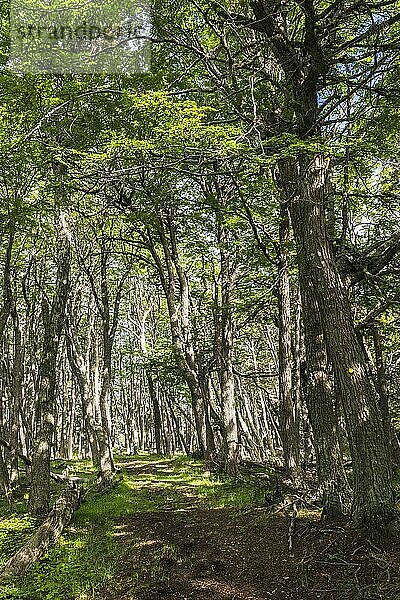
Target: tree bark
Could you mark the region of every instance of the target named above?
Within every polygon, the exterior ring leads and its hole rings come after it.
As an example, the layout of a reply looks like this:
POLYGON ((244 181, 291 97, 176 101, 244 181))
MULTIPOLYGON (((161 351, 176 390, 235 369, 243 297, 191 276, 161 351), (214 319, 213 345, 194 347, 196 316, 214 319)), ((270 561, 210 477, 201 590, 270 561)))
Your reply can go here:
POLYGON ((41 360, 39 367, 39 393, 37 403, 37 430, 32 458, 31 487, 29 499, 29 509, 32 514, 37 515, 47 514, 49 508, 50 494, 50 468, 51 448, 54 431, 54 421, 57 355, 61 333, 64 325, 66 305, 69 291, 70 257, 71 255, 69 234, 64 215, 60 214, 58 220, 58 229, 57 233, 59 248, 56 284, 55 291, 51 306, 44 295, 42 301, 42 318, 44 329, 44 336, 41 360))
POLYGON ((89 304, 88 324, 85 338, 86 348, 85 353, 81 347, 76 330, 76 320, 74 312, 71 308, 67 321, 66 335, 67 345, 67 355, 70 366, 77 383, 81 400, 84 419, 84 424, 86 432, 93 464, 96 468, 100 469, 99 444, 95 419, 94 400, 92 387, 90 377, 90 363, 94 341, 94 322, 93 307, 89 304))
POLYGON ((343 464, 342 454, 338 434, 338 427, 334 404, 334 395, 332 387, 325 341, 317 303, 312 294, 305 291, 306 297, 303 301, 303 318, 307 367, 305 377, 306 384, 305 395, 308 414, 313 434, 319 486, 322 493, 323 509, 323 517, 334 518, 349 512, 351 498, 351 494, 343 464))
POLYGON ((397 514, 394 507, 388 449, 376 392, 374 386, 369 377, 369 368, 356 336, 351 310, 348 298, 333 257, 326 231, 324 209, 324 196, 329 162, 321 155, 305 156, 285 162, 289 167, 286 171, 289 206, 297 249, 303 308, 308 305, 312 296, 320 317, 329 357, 334 373, 336 389, 343 407, 353 464, 354 496, 352 512, 355 523, 373 530, 383 528, 393 520, 397 514))
POLYGON ((217 215, 218 223, 218 240, 220 255, 220 307, 216 307, 220 313, 220 325, 216 327, 217 337, 217 347, 220 377, 223 433, 223 457, 224 469, 231 474, 236 475, 240 458, 240 453, 235 396, 235 380, 233 368, 233 319, 232 292, 234 281, 234 268, 230 255, 228 232, 223 221, 224 215, 217 215))
POLYGON ((45 520, 33 535, 25 546, 9 559, 2 568, 0 574, 1 579, 14 575, 20 576, 24 574, 31 565, 38 560, 43 557, 54 544, 60 536, 63 530, 70 520, 74 512, 78 507, 81 501, 81 491, 73 487, 69 486, 56 501, 53 508, 45 520))
POLYGON ((282 203, 280 213, 278 256, 278 294, 279 320, 279 395, 280 417, 280 428, 286 473, 296 482, 299 478, 301 469, 300 464, 300 451, 299 428, 297 416, 297 409, 293 392, 292 369, 291 308, 289 271, 288 267, 287 246, 290 239, 290 227, 288 211, 286 206, 282 203))
POLYGON ((375 354, 377 387, 379 396, 379 402, 385 434, 389 442, 389 447, 392 461, 396 468, 397 468, 400 463, 400 449, 398 439, 390 418, 389 397, 387 382, 386 371, 381 332, 380 332, 377 324, 374 324, 372 330, 375 354))

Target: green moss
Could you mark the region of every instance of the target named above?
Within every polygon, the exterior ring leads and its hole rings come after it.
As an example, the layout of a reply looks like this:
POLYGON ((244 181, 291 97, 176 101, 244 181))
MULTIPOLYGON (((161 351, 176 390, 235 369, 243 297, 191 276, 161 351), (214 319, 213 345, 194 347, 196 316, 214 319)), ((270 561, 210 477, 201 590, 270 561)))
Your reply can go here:
POLYGON ((34 530, 36 525, 36 521, 27 515, 14 514, 4 518, 0 522, 0 566, 6 562, 9 557, 22 547, 34 530))
POLYGON ((133 485, 131 481, 125 479, 113 490, 105 495, 93 498, 81 506, 74 516, 74 523, 81 524, 89 522, 96 522, 101 523, 108 519, 150 510, 156 510, 159 502, 153 493, 148 489, 133 485))
POLYGON ((248 483, 236 482, 229 479, 219 478, 204 481, 199 484, 198 492, 201 497, 207 500, 210 507, 212 508, 235 507, 239 509, 243 509, 264 503, 264 491, 258 486, 248 483))

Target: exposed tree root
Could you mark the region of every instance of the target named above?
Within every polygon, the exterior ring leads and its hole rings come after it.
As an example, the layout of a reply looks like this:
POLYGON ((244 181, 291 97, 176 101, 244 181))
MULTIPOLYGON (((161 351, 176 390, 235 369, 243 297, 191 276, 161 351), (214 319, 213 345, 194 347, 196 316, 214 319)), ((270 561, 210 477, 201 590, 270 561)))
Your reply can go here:
POLYGON ((85 499, 89 492, 97 494, 102 495, 110 491, 120 483, 123 479, 123 475, 119 471, 103 474, 100 472, 97 477, 97 480, 94 486, 88 490, 88 491, 85 495, 85 499))

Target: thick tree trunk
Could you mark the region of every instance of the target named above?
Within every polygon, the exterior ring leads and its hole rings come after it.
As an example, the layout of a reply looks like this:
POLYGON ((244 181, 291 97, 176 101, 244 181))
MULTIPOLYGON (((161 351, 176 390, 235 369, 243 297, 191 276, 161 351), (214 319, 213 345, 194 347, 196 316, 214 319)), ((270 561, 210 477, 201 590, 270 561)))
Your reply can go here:
POLYGON ((328 518, 340 516, 349 512, 351 494, 344 468, 338 434, 338 425, 333 401, 334 397, 329 372, 328 360, 318 306, 313 295, 305 292, 306 296, 303 302, 303 317, 307 368, 305 380, 306 384, 305 395, 309 419, 312 427, 319 485, 322 494, 323 504, 323 516, 328 518))
POLYGON ((397 468, 400 463, 400 449, 398 440, 393 426, 391 422, 389 404, 389 396, 387 382, 386 371, 381 332, 379 330, 378 325, 374 325, 372 331, 374 345, 376 366, 376 370, 377 388, 379 396, 379 402, 383 423, 385 434, 389 442, 389 446, 393 465, 397 468))
POLYGON ((56 366, 56 358, 57 346, 54 342, 54 334, 50 321, 50 312, 46 303, 44 301, 42 313, 46 339, 39 371, 40 380, 37 403, 37 425, 32 458, 31 486, 29 500, 29 509, 32 515, 43 515, 48 513, 50 498, 50 469, 51 447, 53 438, 55 418, 54 412, 55 408, 56 366))
POLYGON ((310 157, 305 155, 290 161, 290 168, 286 170, 290 212, 296 241, 303 308, 313 298, 319 313, 329 357, 333 367, 336 389, 343 406, 353 465, 354 493, 353 516, 356 523, 372 529, 384 528, 397 515, 394 507, 389 454, 376 392, 369 376, 369 369, 363 352, 356 337, 349 301, 334 261, 326 231, 324 209, 324 194, 329 163, 321 154, 310 157))

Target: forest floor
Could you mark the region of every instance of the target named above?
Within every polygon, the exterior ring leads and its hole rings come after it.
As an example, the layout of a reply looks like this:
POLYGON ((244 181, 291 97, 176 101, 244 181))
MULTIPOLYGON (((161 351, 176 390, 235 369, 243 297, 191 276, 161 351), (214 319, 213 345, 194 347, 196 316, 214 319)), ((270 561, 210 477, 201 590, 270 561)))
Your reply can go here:
MULTIPOLYGON (((265 489, 248 481, 239 483, 228 479, 214 478, 205 472, 200 462, 183 457, 142 456, 118 458, 125 479, 111 493, 90 499, 76 512, 73 520, 55 549, 23 578, 10 580, 0 588, 0 600, 314 600, 318 599, 347 600, 400 600, 400 541, 376 545, 359 535, 344 522, 320 523, 318 511, 300 511, 294 542, 294 556, 290 556, 287 545, 289 517, 276 506, 272 509, 265 504, 265 489)), ((0 564, 20 546, 37 524, 21 512, 12 516, 6 515, 0 522, 0 564)), ((89 471, 88 464, 75 462, 75 468, 81 475, 89 471)))

